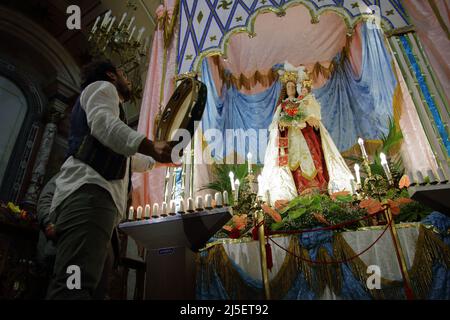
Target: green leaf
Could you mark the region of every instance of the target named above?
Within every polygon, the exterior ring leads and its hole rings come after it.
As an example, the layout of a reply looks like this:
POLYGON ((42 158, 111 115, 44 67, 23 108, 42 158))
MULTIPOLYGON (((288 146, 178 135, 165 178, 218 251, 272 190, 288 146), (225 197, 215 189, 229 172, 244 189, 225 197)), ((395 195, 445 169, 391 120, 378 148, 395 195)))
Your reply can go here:
POLYGON ((284 223, 283 221, 279 221, 281 222, 272 223, 271 225, 271 229, 275 231, 278 230, 283 227, 284 223))
POLYGON ((341 202, 348 203, 353 201, 353 199, 352 195, 348 194, 350 195, 340 195, 336 196, 336 200, 341 202))
POLYGON ((301 209, 294 210, 289 212, 289 217, 293 220, 297 219, 301 216, 306 213, 306 209, 304 208, 299 208, 301 209))

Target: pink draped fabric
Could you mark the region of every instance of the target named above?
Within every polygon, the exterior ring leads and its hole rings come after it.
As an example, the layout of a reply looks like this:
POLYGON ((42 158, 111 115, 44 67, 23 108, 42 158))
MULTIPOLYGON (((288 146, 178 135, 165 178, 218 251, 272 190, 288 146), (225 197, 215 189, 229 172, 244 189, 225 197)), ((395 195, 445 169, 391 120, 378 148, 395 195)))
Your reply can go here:
POLYGON ((437 164, 419 118, 407 86, 399 68, 397 63, 395 61, 395 70, 400 85, 401 93, 401 108, 400 127, 404 136, 400 151, 405 169, 409 172, 416 172, 417 170, 426 171, 431 168, 436 172, 437 168, 437 164))
MULTIPOLYGON (((163 77, 164 49, 164 38, 162 29, 156 29, 154 35, 152 48, 141 108, 138 127, 138 131, 144 133, 150 140, 154 139, 154 121, 159 110, 160 100, 161 84, 163 77)), ((163 200, 163 196, 165 172, 165 168, 159 168, 147 173, 134 173, 132 177, 133 189, 133 206, 138 207, 136 206, 154 203, 161 203, 163 200)), ((165 81, 163 85, 164 99, 162 105, 165 106, 169 99, 174 89, 174 83, 173 79, 176 71, 177 39, 178 33, 175 27, 175 34, 168 49, 167 56, 167 65, 165 81)), ((165 6, 161 5, 156 12, 158 19, 162 16, 166 9, 169 13, 173 12, 175 0, 166 0, 165 6)))
MULTIPOLYGON (((409 0, 403 3, 412 21, 416 28, 418 36, 422 43, 425 51, 434 70, 439 80, 443 87, 448 100, 450 97, 450 40, 448 36, 441 25, 428 1, 420 0, 409 0)), ((447 0, 432 0, 438 10, 444 24, 450 30, 450 2, 447 0)))

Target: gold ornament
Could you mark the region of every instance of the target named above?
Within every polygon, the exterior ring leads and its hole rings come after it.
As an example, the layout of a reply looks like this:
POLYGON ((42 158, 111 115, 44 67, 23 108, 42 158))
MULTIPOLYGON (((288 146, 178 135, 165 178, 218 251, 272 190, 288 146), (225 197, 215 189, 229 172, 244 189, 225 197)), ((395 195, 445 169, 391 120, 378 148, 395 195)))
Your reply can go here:
POLYGON ((297 72, 287 71, 279 78, 284 85, 288 83, 288 82, 292 82, 297 83, 298 76, 297 72))

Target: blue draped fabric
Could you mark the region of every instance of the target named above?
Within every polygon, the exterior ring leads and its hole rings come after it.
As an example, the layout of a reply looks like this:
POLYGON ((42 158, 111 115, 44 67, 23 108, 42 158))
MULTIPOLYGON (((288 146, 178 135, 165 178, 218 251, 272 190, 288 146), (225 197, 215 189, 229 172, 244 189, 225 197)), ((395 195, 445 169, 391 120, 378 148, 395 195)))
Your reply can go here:
MULTIPOLYGON (((202 121, 202 127, 205 133, 207 129, 217 129, 216 133, 221 135, 223 143, 223 148, 218 148, 213 155, 218 161, 235 150, 239 156, 245 159, 247 153, 251 151, 254 161, 261 163, 264 159, 265 149, 268 137, 267 129, 270 125, 281 89, 281 84, 276 82, 266 90, 260 93, 252 95, 248 95, 241 93, 235 86, 223 87, 221 96, 219 96, 209 69, 208 63, 205 58, 202 65, 202 80, 206 85, 208 89, 208 97, 202 121), (226 129, 240 129, 252 134, 247 135, 239 133, 234 137, 226 134, 226 129), (264 129, 262 137, 259 134, 259 129, 264 129), (253 143, 248 143, 251 138, 253 143), (230 148, 225 147, 229 144, 230 148)), ((214 142, 212 138, 209 142, 208 143, 214 142)))
MULTIPOLYGON (((364 283, 362 283, 354 276, 350 267, 346 262, 341 264, 342 287, 339 297, 340 299, 355 300, 370 300, 372 297, 366 288, 364 283)), ((318 252, 320 248, 325 248, 330 257, 334 257, 332 243, 334 234, 330 231, 320 231, 322 232, 305 233, 298 236, 299 241, 301 246, 307 249, 311 260, 317 260, 318 252)), ((437 261, 433 266, 432 273, 432 282, 429 294, 427 299, 450 300, 450 270, 437 261)), ((207 283, 204 270, 199 270, 197 274, 197 299, 233 299, 233 293, 231 297, 227 294, 218 275, 214 273, 212 282, 207 283)), ((319 298, 307 282, 303 273, 299 273, 292 286, 283 299, 288 300, 313 300, 319 298)), ((447 232, 450 225, 450 218, 438 212, 434 212, 421 222, 424 224, 430 224, 440 232, 441 239, 448 245, 450 244, 450 237, 447 232)), ((233 262, 233 266, 247 286, 260 290, 262 295, 262 282, 252 278, 243 270, 233 262)), ((400 296, 394 298, 398 299, 406 299, 402 292, 400 296)), ((206 251, 201 253, 203 255, 209 254, 206 251)))
MULTIPOLYGON (((388 133, 388 118, 393 115, 392 100, 396 84, 395 76, 391 66, 391 58, 383 42, 384 38, 382 32, 376 28, 370 29, 364 24, 361 29, 362 35, 362 62, 361 75, 355 75, 348 58, 342 64, 338 63, 331 77, 323 87, 318 89, 312 89, 322 108, 322 120, 330 135, 340 151, 345 151, 357 142, 358 136, 367 139, 380 139, 382 135, 388 133)), ((335 58, 336 62, 341 59, 340 53, 335 58)))

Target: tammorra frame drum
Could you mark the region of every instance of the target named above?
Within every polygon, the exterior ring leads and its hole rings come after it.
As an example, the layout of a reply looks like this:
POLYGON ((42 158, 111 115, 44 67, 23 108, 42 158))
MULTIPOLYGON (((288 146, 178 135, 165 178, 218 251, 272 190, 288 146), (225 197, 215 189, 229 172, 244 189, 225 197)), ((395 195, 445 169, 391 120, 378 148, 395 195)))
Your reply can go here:
POLYGON ((161 116, 157 125, 156 138, 157 140, 168 141, 178 141, 173 139, 175 134, 178 129, 186 129, 190 134, 190 138, 192 138, 194 133, 195 127, 194 128, 195 121, 200 121, 204 112, 207 96, 207 89, 205 84, 194 78, 186 78, 181 82, 172 95, 161 116))

